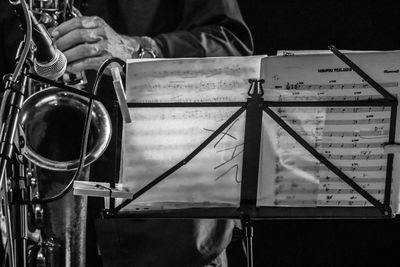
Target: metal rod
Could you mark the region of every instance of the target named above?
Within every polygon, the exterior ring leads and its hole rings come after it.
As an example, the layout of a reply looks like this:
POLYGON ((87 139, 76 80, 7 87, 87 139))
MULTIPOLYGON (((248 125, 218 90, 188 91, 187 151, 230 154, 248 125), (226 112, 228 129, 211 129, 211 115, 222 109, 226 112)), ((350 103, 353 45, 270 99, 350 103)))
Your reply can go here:
MULTIPOLYGON (((394 156, 393 154, 388 154, 387 161, 386 177, 385 186, 384 201, 384 205, 390 208, 390 201, 392 190, 392 186, 391 188, 392 183, 394 156)), ((394 144, 395 142, 396 131, 397 111, 397 105, 395 105, 391 107, 391 116, 390 121, 389 138, 388 143, 390 144, 394 144)))
POLYGON ((240 201, 240 211, 244 214, 250 216, 250 213, 253 213, 256 207, 257 201, 259 168, 261 144, 262 132, 263 104, 262 94, 263 96, 262 81, 258 80, 250 80, 249 98, 247 104, 245 128, 243 154, 243 158, 240 201))
POLYGON ((244 219, 242 222, 242 223, 244 227, 244 235, 246 250, 246 257, 247 267, 252 267, 254 266, 253 247, 253 234, 254 236, 253 229, 254 231, 252 223, 250 219, 244 219))
POLYGON ((238 107, 242 106, 246 104, 246 102, 198 102, 176 103, 134 103, 130 102, 132 103, 128 103, 128 107, 131 108, 147 108, 164 107, 168 108, 169 107, 173 108, 186 107, 233 107, 237 106, 238 107))
POLYGON ((381 94, 384 98, 388 100, 397 102, 397 99, 387 91, 378 83, 374 80, 367 74, 357 65, 352 61, 345 55, 338 50, 335 46, 331 45, 327 47, 333 52, 331 53, 333 53, 346 64, 353 69, 356 73, 381 94))

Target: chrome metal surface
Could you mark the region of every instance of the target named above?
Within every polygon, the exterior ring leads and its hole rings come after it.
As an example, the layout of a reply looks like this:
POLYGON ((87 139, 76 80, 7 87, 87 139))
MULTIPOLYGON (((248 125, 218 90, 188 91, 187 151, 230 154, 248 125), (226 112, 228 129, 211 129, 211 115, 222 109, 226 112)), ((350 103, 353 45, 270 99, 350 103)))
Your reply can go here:
MULTIPOLYGON (((78 95, 53 87, 38 92, 31 96, 25 101, 20 113, 19 120, 21 126, 25 134, 25 146, 23 149, 24 156, 36 165, 51 170, 73 170, 77 168, 79 161, 79 151, 75 152, 69 152, 71 144, 70 139, 78 137, 82 135, 88 100, 78 95)), ((111 137, 111 120, 104 106, 99 102, 95 100, 92 115, 92 121, 90 129, 91 134, 87 154, 84 162, 85 166, 90 164, 100 157, 107 147, 111 137)))
MULTIPOLYGON (((86 229, 87 207, 87 197, 74 196, 72 190, 62 198, 54 202, 43 205, 44 211, 44 226, 41 232, 45 243, 42 247, 43 252, 46 257, 46 267, 86 267, 86 229)), ((53 196, 62 190, 71 179, 73 172, 67 172, 53 171, 40 168, 36 168, 39 178, 39 185, 42 196, 53 196)), ((87 167, 83 172, 79 180, 88 180, 89 169, 87 167)))

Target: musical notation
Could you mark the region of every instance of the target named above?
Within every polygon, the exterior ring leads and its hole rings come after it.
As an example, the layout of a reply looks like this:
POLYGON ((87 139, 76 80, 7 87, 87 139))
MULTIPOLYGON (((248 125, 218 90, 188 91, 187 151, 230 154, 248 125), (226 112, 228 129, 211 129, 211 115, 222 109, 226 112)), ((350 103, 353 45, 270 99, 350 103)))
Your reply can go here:
MULTIPOLYGON (((131 109, 131 113, 134 123, 125 125, 124 168, 123 182, 125 187, 129 188, 133 192, 139 189, 188 156, 238 109, 224 106, 224 108, 139 108, 131 109)), ((152 203, 156 200, 160 202, 176 202, 201 203, 205 200, 223 205, 238 205, 240 196, 240 188, 242 165, 244 130, 245 116, 241 116, 234 121, 194 158, 138 200, 136 204, 152 203)))
MULTIPOLYGON (((374 183, 381 184, 385 181, 385 177, 380 177, 382 178, 376 177, 363 178, 357 177, 353 177, 353 180, 358 183, 361 184, 365 183, 372 184, 374 183)), ((321 177, 319 178, 319 182, 324 184, 322 187, 326 187, 324 185, 327 184, 333 184, 338 183, 339 185, 342 181, 341 179, 335 176, 328 176, 326 177, 321 177)), ((293 177, 285 177, 281 175, 278 175, 275 180, 276 183, 282 183, 286 182, 290 184, 296 184, 297 179, 299 178, 293 177)))
MULTIPOLYGON (((330 198, 333 198, 332 194, 333 195, 338 195, 342 194, 347 195, 352 195, 357 192, 353 189, 341 189, 343 188, 335 189, 326 188, 324 189, 316 190, 308 189, 310 190, 304 189, 300 189, 288 188, 286 189, 276 189, 275 192, 276 195, 287 195, 304 194, 308 195, 317 194, 329 194, 330 198)), ((367 191, 371 194, 374 194, 379 195, 383 193, 383 189, 370 189, 367 191)))
MULTIPOLYGON (((386 170, 386 166, 384 165, 380 165, 382 166, 366 166, 362 167, 358 166, 345 166, 339 167, 340 170, 344 172, 378 172, 386 170)), ((330 169, 324 165, 319 165, 315 166, 302 166, 301 168, 303 171, 310 172, 328 171, 330 169)), ((276 168, 276 172, 281 172, 287 169, 284 167, 277 166, 276 168)))
POLYGON ((303 122, 305 121, 297 120, 287 120, 287 123, 297 125, 295 124, 299 124, 301 125, 305 123, 309 124, 313 124, 317 125, 323 123, 326 125, 336 125, 334 126, 341 125, 347 125, 368 124, 375 124, 373 125, 380 124, 386 124, 390 122, 390 118, 384 118, 382 119, 361 119, 345 120, 347 119, 341 120, 323 120, 325 121, 317 120, 310 120, 303 122))
POLYGON ((258 78, 260 75, 260 62, 264 56, 254 56, 252 57, 210 58, 184 59, 177 59, 141 62, 136 61, 128 65, 127 74, 127 101, 133 103, 155 103, 170 102, 174 103, 209 102, 231 102, 246 101, 247 93, 249 86, 248 78, 258 78))
MULTIPOLYGON (((333 90, 338 89, 342 90, 355 89, 361 89, 372 88, 371 84, 365 83, 353 83, 349 84, 341 83, 343 84, 338 83, 322 84, 306 84, 302 83, 290 84, 288 82, 284 88, 287 90, 333 90)), ((400 85, 396 82, 387 82, 385 83, 380 83, 381 86, 385 88, 392 88, 394 87, 396 88, 400 85)), ((282 87, 276 86, 274 87, 276 88, 280 88, 282 87)))
MULTIPOLYGON (((264 99, 272 101, 350 101, 382 99, 381 95, 353 71, 336 58, 326 54, 326 58, 314 56, 276 58, 270 57, 192 59, 165 60, 128 64, 127 83, 127 102, 140 103, 246 102, 249 78, 264 78, 264 99)), ((314 148, 360 186, 379 200, 383 200, 386 181, 387 155, 383 153, 383 145, 388 142, 390 128, 391 108, 387 106, 350 106, 346 107, 278 107, 273 109, 280 117, 314 148)), ((369 206, 368 202, 315 158, 267 115, 263 114, 262 146, 259 185, 258 206, 369 206)), ((125 147, 124 178, 129 187, 135 190, 155 178, 189 154, 212 133, 237 109, 233 108, 133 108, 132 115, 134 122, 131 127, 125 127, 124 135, 127 140, 125 147)), ((245 118, 243 114, 191 161, 153 189, 141 201, 172 203, 176 202, 199 203, 209 202, 238 206, 240 195, 245 118)), ((379 84, 391 92, 399 91, 399 77, 383 71, 391 68, 384 63, 393 59, 376 60, 374 53, 360 56, 356 62, 367 67, 379 84)))
MULTIPOLYGON (((347 143, 343 142, 337 143, 329 142, 325 143, 317 142, 311 145, 315 148, 328 149, 332 148, 332 149, 336 148, 345 149, 366 149, 379 148, 383 148, 384 144, 385 143, 377 142, 360 142, 355 141, 347 143)), ((294 146, 298 144, 292 142, 288 142, 284 144, 281 146, 289 148, 294 146)))
MULTIPOLYGON (((330 83, 312 84, 307 84, 303 82, 270 85, 271 90, 271 94, 267 96, 267 99, 271 101, 355 101, 379 99, 383 98, 372 86, 365 82, 359 83, 341 83, 333 79, 330 83)), ((399 82, 387 82, 379 84, 383 87, 389 89, 395 89, 399 87, 399 82)))
MULTIPOLYGON (((145 68, 145 64, 141 64, 141 71, 136 71, 131 75, 136 78, 140 78, 144 76, 157 79, 162 78, 180 77, 185 78, 195 78, 204 77, 209 78, 215 76, 237 76, 241 75, 252 76, 256 71, 254 65, 243 65, 241 60, 239 59, 237 63, 232 64, 228 65, 222 65, 218 66, 220 60, 217 59, 213 62, 207 59, 207 64, 195 69, 191 68, 187 68, 184 66, 176 68, 159 68, 150 70, 145 68)), ((175 64, 171 61, 168 62, 168 66, 174 65, 180 66, 181 64, 185 65, 184 61, 178 59, 175 64)), ((202 61, 201 59, 198 61, 202 61)))
MULTIPOLYGON (((151 82, 131 86, 131 90, 139 91, 146 90, 147 94, 156 93, 160 98, 160 94, 166 94, 161 92, 176 90, 181 93, 184 90, 194 90, 198 92, 203 92, 211 90, 234 90, 241 89, 248 85, 248 81, 230 80, 221 80, 215 81, 208 79, 203 80, 196 80, 195 82, 182 80, 172 80, 167 83, 149 83, 151 82)), ((172 98, 180 98, 180 95, 176 95, 172 98)), ((190 97, 186 99, 193 101, 190 97)))
POLYGON ((355 161, 362 160, 385 160, 387 159, 387 155, 381 154, 377 154, 359 155, 339 155, 331 154, 327 154, 323 156, 327 157, 326 158, 334 160, 344 160, 348 161, 350 160, 355 161))
MULTIPOLYGON (((390 108, 375 107, 375 108, 366 107, 355 109, 348 107, 344 108, 328 108, 322 113, 320 109, 313 113, 308 109, 291 109, 279 108, 278 114, 290 125, 295 128, 303 138, 308 138, 311 145, 336 166, 355 181, 365 190, 380 200, 383 199, 385 180, 387 155, 383 154, 383 144, 388 141, 390 108)), ((275 171, 277 175, 275 182, 275 205, 317 205, 324 206, 347 205, 364 205, 365 201, 358 193, 335 175, 324 165, 318 162, 288 134, 281 128, 277 135, 281 156, 288 158, 284 161, 277 159, 275 171), (293 153, 302 153, 303 164, 297 160, 295 165, 290 164, 293 153), (303 173, 303 177, 310 176, 315 178, 312 180, 293 176, 293 173, 303 173), (313 195, 313 200, 303 200, 313 195), (293 172, 297 169, 302 171, 293 172)))
MULTIPOLYGON (((278 107, 273 110, 309 144, 362 188, 379 200, 383 201, 386 183, 387 156, 383 151, 384 144, 388 142, 391 116, 391 107, 385 106, 357 107, 278 107)), ((274 139, 275 145, 271 145, 267 142, 264 146, 264 151, 273 147, 276 152, 274 156, 275 160, 274 171, 276 175, 273 183, 268 184, 274 190, 261 190, 259 202, 267 205, 272 203, 279 206, 370 206, 369 202, 317 160, 283 129, 278 127, 274 139)), ((263 88, 270 88, 265 98, 272 101, 349 101, 373 100, 383 98, 379 92, 336 58, 329 56, 311 56, 276 58, 262 61, 262 78, 266 81, 263 88), (346 71, 338 71, 346 68, 346 71)), ((384 60, 373 53, 367 56, 352 55, 361 67, 366 67, 381 86, 390 92, 399 93, 399 77, 385 72, 394 62, 390 55, 386 55, 384 60)), ((263 168, 264 174, 269 171, 263 168)), ((274 135, 269 133, 269 138, 274 135)))
POLYGON ((320 200, 316 201, 312 200, 296 200, 285 199, 281 200, 276 200, 274 201, 274 205, 279 206, 360 206, 358 207, 373 206, 368 201, 362 200, 354 201, 356 200, 320 200))
MULTIPOLYGON (((356 137, 362 138, 375 137, 379 138, 382 137, 387 137, 389 134, 389 130, 379 129, 375 126, 375 130, 369 131, 365 130, 359 131, 361 130, 347 131, 341 131, 337 132, 331 131, 316 132, 312 133, 301 131, 297 132, 301 136, 313 136, 317 138, 318 137, 340 137, 344 138, 351 137, 351 138, 356 137)), ((280 129, 277 134, 279 136, 288 135, 288 133, 282 129, 280 129)))
MULTIPOLYGON (((384 106, 380 107, 379 106, 375 107, 326 107, 322 108, 323 112, 330 113, 330 114, 337 113, 341 114, 348 113, 368 113, 372 112, 375 114, 382 112, 390 112, 391 108, 389 107, 384 106)), ((286 113, 289 108, 277 108, 277 113, 282 114, 282 113, 286 113)), ((317 111, 315 109, 301 108, 301 112, 313 112, 317 111)))
MULTIPOLYGON (((355 109, 351 107, 329 108, 291 108, 281 107, 274 110, 278 115, 312 146, 360 186, 379 200, 383 200, 387 163, 387 156, 383 152, 383 145, 388 140, 390 117, 390 107, 363 107, 355 109), (374 123, 369 123, 371 119, 375 119, 374 123)), ((279 127, 276 133, 277 151, 278 155, 275 161, 275 170, 276 178, 273 185, 272 197, 266 198, 265 203, 273 201, 274 205, 306 206, 313 205, 326 206, 349 205, 363 205, 366 201, 353 189, 334 174, 324 165, 319 162, 284 130, 279 127)))

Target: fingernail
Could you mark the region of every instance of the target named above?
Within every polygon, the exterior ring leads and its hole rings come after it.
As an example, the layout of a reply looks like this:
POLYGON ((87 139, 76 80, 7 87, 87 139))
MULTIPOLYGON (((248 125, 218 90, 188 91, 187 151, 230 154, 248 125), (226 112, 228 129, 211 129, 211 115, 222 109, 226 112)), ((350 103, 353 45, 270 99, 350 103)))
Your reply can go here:
POLYGON ((52 37, 57 38, 59 36, 59 32, 55 30, 51 33, 52 37))

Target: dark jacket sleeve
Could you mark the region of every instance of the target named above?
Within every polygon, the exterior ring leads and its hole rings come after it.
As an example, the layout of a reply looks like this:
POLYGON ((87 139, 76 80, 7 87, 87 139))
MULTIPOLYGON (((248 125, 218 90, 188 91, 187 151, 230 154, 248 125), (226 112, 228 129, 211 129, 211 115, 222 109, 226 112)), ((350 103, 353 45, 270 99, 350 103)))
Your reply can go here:
POLYGON ((182 4, 183 8, 182 20, 176 32, 160 34, 154 38, 162 51, 164 57, 203 57, 252 55, 253 49, 253 44, 250 32, 243 20, 236 0, 184 0, 182 4))

